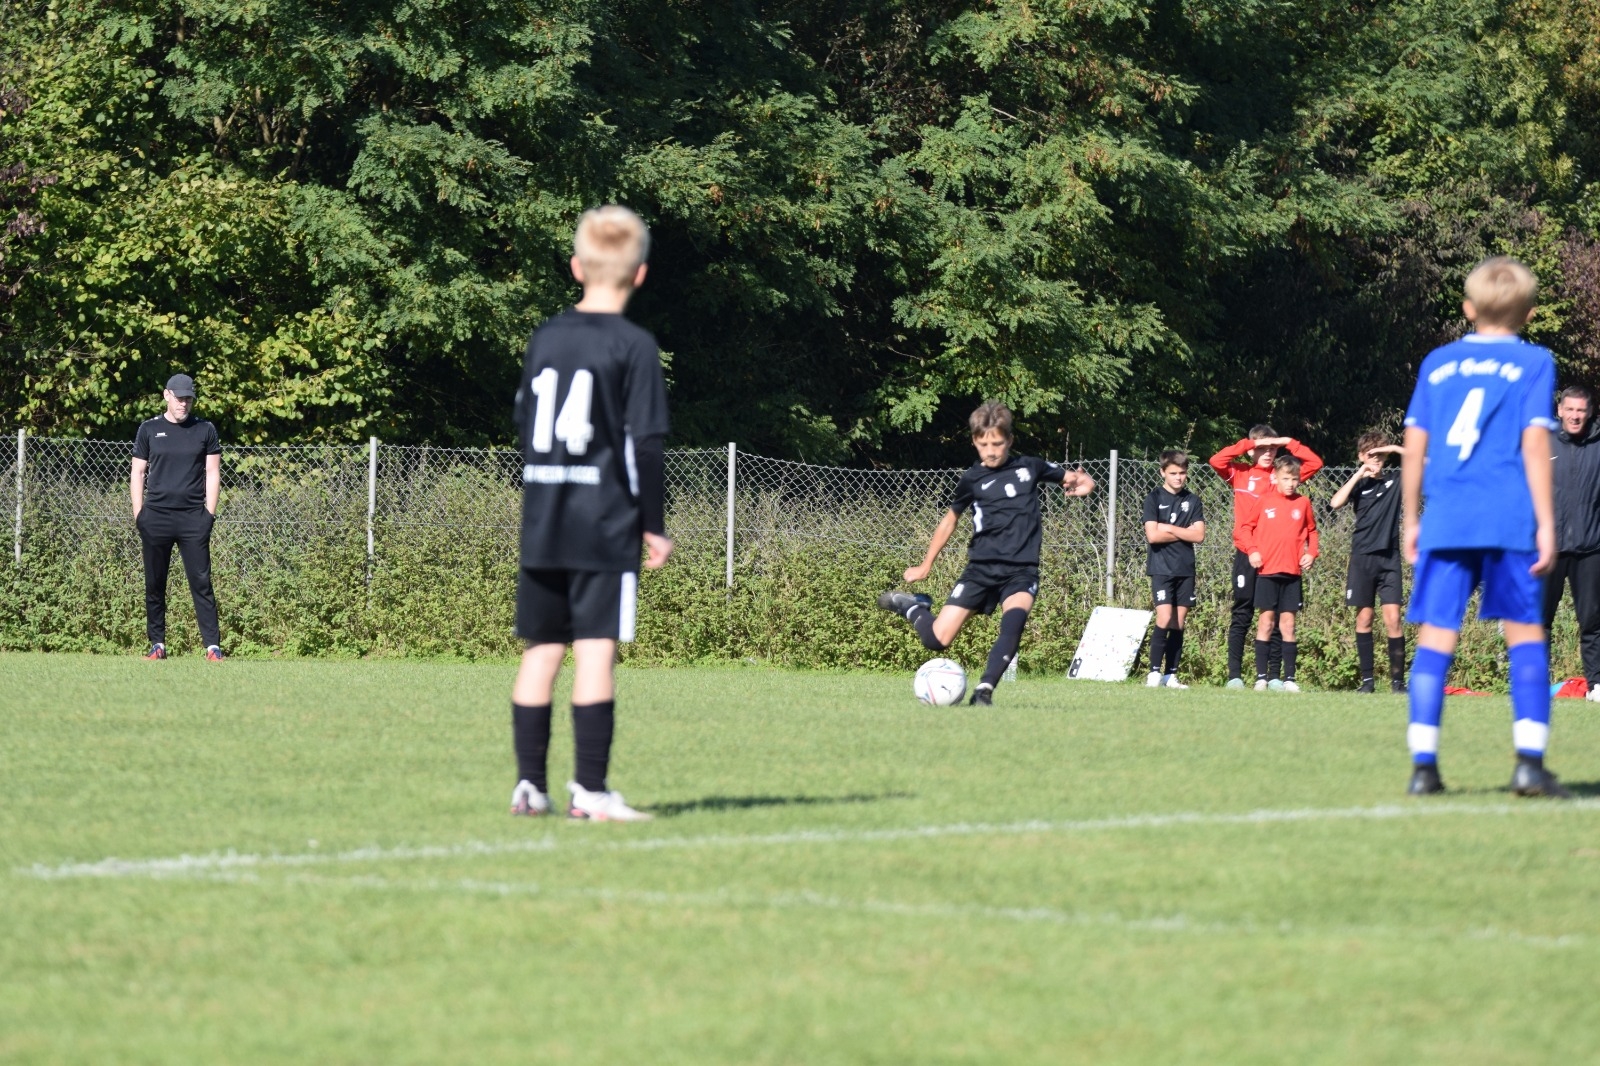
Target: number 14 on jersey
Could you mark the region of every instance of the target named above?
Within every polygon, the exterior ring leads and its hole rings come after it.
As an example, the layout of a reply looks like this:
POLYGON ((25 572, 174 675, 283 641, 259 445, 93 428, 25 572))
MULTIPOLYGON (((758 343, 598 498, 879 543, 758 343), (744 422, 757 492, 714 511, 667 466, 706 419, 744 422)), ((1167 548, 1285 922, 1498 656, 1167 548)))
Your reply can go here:
POLYGON ((580 369, 573 374, 565 399, 556 412, 559 375, 554 368, 546 368, 533 378, 530 387, 536 401, 530 443, 533 450, 543 453, 552 452, 556 438, 564 443, 569 454, 584 455, 594 434, 591 418, 593 375, 589 370, 580 369))

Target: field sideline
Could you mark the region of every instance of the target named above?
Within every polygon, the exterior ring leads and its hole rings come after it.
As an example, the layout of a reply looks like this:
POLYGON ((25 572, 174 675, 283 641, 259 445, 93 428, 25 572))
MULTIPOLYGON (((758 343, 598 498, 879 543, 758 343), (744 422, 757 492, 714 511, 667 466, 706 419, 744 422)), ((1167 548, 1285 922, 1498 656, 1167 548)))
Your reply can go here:
MULTIPOLYGON (((1233 1063, 1551 1063, 1600 1059, 1600 998, 1592 990, 1600 914, 1600 707, 1557 701, 1550 764, 1583 799, 1565 804, 1510 797, 1509 707, 1504 697, 1449 700, 1440 760, 1450 796, 1408 800, 1403 698, 1160 690, 1024 677, 987 710, 918 706, 905 676, 744 669, 623 669, 613 784, 658 820, 635 827, 510 818, 509 664, 176 660, 0 654, 0 766, 8 800, 0 809, 0 1062, 1233 1063)), ((570 772, 569 731, 559 715, 551 782, 570 772)))

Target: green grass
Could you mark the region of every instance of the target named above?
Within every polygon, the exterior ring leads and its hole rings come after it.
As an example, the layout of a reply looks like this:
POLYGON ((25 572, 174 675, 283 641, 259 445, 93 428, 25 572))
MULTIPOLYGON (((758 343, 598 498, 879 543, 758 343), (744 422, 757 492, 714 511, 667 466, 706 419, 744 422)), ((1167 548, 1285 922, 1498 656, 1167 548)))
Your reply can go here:
MULTIPOLYGON (((0 1062, 531 1063, 1561 1063, 1600 1059, 1600 1009, 1590 965, 1600 944, 1600 802, 1518 801, 1503 791, 1511 765, 1504 698, 1451 700, 1442 748, 1448 797, 1407 800, 1403 699, 1158 690, 1024 677, 986 711, 919 707, 905 677, 734 669, 623 670, 613 785, 660 817, 639 827, 510 818, 509 665, 202 661, 4 655, 0 670, 0 1062), (145 859, 210 856, 156 877, 145 859)), ((1600 709, 1559 700, 1550 762, 1587 796, 1600 792, 1600 709)), ((557 783, 571 766, 564 721, 550 763, 557 783)))

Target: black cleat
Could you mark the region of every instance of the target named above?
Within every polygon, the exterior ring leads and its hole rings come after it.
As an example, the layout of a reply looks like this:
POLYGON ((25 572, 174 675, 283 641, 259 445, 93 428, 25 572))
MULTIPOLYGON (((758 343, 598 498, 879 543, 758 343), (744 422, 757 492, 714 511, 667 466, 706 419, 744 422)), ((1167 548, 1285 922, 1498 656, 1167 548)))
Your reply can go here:
POLYGON ((1572 795, 1567 789, 1560 785, 1555 775, 1541 766, 1537 766, 1531 763, 1519 761, 1514 771, 1509 787, 1516 795, 1526 797, 1545 797, 1555 799, 1571 799, 1572 795))
POLYGON ((1390 687, 1391 694, 1405 694, 1409 691, 1406 681, 1402 679, 1391 680, 1390 687))
POLYGON ((992 706, 993 687, 986 684, 979 684, 974 690, 969 700, 969 706, 992 706))
POLYGON ((1410 795, 1427 795, 1440 793, 1446 790, 1436 765, 1417 765, 1414 770, 1406 792, 1410 795))
POLYGON ((1375 683, 1373 678, 1365 678, 1356 691, 1361 694, 1375 694, 1375 683))
POLYGON ((913 594, 892 590, 881 593, 877 600, 877 604, 880 608, 905 617, 911 609, 920 603, 919 599, 913 594))

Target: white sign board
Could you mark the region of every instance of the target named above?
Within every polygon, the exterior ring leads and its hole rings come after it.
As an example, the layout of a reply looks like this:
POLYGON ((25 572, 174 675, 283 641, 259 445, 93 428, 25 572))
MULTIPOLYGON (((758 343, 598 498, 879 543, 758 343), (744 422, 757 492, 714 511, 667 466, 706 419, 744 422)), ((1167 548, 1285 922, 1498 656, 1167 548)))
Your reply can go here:
POLYGON ((1100 606, 1095 608, 1086 626, 1068 672, 1069 678, 1115 682, 1125 681, 1142 644, 1152 615, 1151 611, 1100 606))

